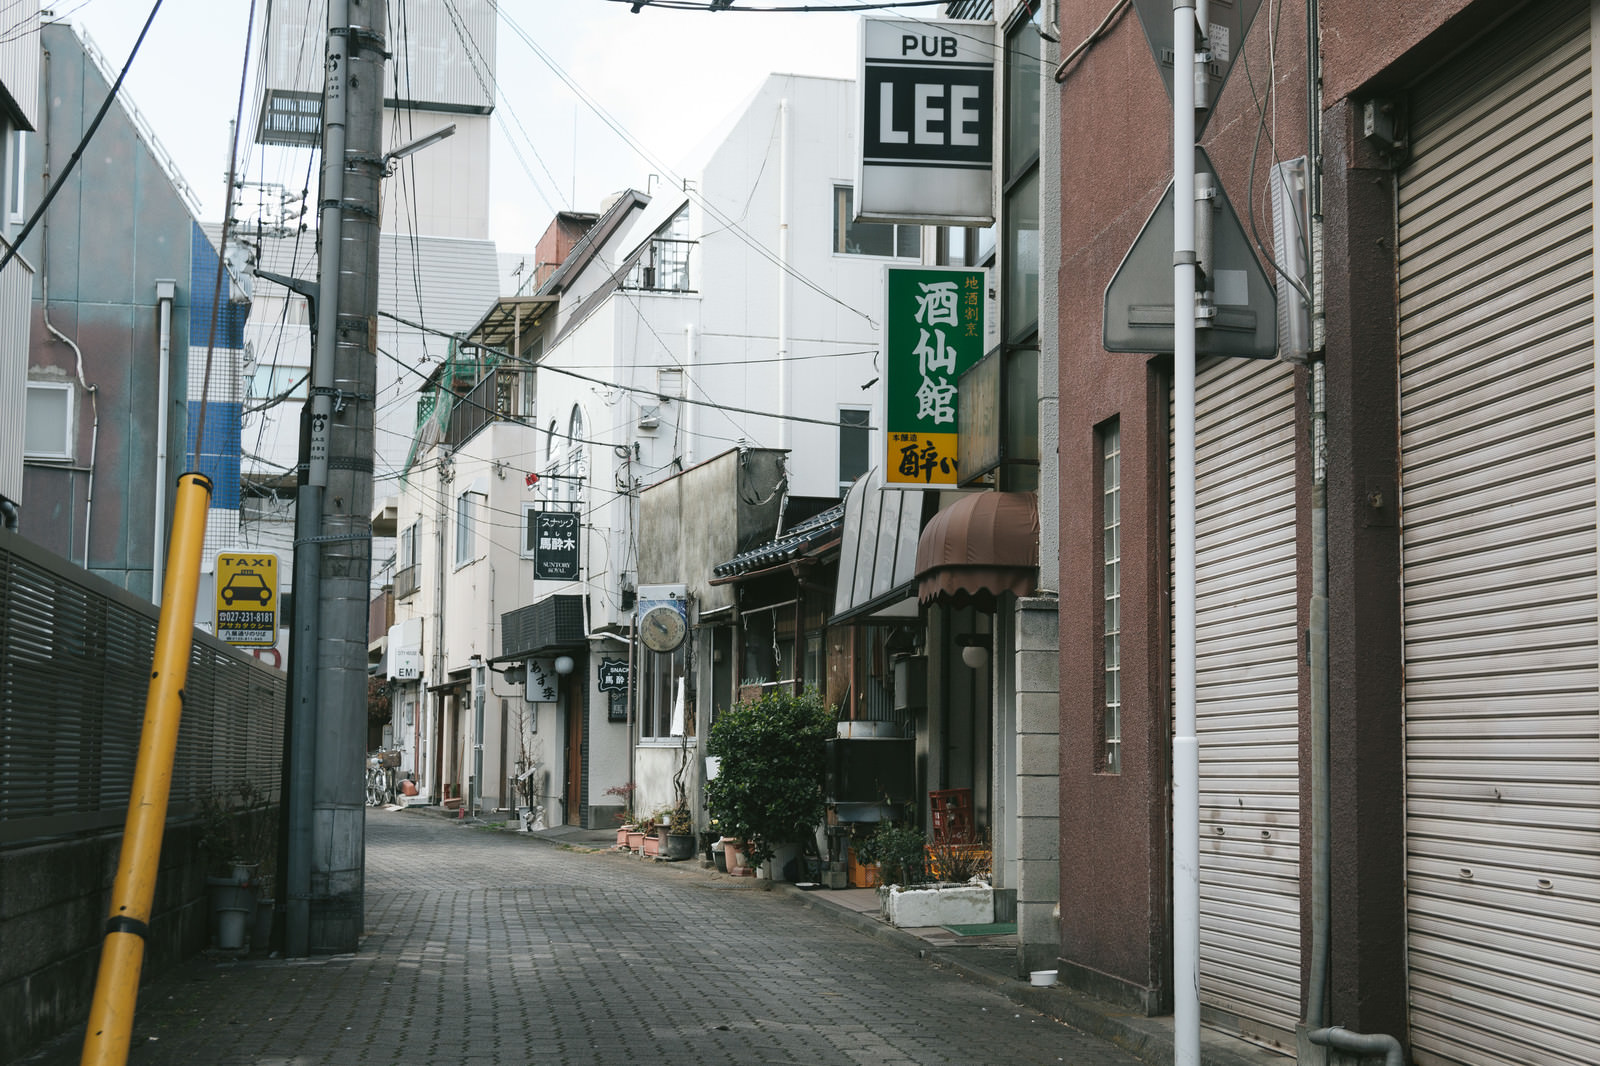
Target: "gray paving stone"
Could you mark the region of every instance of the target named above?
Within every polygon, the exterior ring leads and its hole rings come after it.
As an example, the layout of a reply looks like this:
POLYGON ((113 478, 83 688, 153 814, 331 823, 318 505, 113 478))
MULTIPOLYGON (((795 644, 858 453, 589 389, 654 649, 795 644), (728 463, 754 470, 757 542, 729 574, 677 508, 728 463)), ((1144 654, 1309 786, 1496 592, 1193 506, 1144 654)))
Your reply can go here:
MULTIPOLYGON (((348 1063, 431 1064, 733 1064, 794 1063, 878 1066, 1069 1063, 1079 1066, 1131 1066, 1139 1061, 1125 1051, 1014 1003, 989 986, 800 905, 783 892, 758 891, 751 882, 631 860, 619 854, 567 849, 406 812, 368 811, 366 936, 356 955, 306 961, 197 959, 142 989, 129 1066, 343 1066, 348 1063)), ((31 1066, 66 1066, 77 1061, 80 1038, 75 1035, 23 1060, 31 1066)))

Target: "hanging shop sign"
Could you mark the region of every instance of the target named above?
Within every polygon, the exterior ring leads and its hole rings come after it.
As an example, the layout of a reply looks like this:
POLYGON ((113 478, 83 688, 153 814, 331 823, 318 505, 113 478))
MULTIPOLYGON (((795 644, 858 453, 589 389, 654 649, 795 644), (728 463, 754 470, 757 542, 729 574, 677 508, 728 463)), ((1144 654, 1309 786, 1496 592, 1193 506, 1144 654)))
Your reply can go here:
POLYGON ((993 22, 868 18, 862 19, 858 142, 862 147, 855 197, 856 220, 865 221, 986 226, 994 221, 992 178, 994 155, 995 32, 993 22))
POLYGON ((629 675, 629 665, 626 660, 602 658, 597 667, 597 689, 602 692, 625 693, 628 687, 629 675))
POLYGON ((575 511, 530 511, 527 517, 525 554, 531 554, 535 561, 535 578, 542 580, 577 580, 580 575, 579 539, 580 517, 575 511))
POLYGON ((886 283, 887 303, 885 332, 886 358, 885 388, 886 484, 890 486, 956 485, 958 478, 958 378, 980 357, 984 340, 985 274, 984 270, 888 267, 886 283))

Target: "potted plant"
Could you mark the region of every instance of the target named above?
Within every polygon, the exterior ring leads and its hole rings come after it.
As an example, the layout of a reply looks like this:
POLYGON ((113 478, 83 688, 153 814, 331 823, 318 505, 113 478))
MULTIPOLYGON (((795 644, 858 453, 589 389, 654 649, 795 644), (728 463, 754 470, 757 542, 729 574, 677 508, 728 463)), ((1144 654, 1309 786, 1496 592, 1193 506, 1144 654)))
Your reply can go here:
POLYGON ((695 841, 692 814, 688 804, 685 777, 689 758, 688 741, 686 735, 681 741, 679 762, 673 778, 675 799, 673 807, 664 813, 661 831, 662 835, 661 856, 668 861, 680 861, 688 859, 695 853, 695 841))
POLYGON ((241 780, 231 788, 204 793, 198 798, 199 846, 208 856, 208 884, 211 916, 218 947, 229 951, 242 949, 255 921, 258 905, 264 905, 267 916, 271 914, 273 873, 276 856, 277 809, 269 803, 266 793, 249 780, 241 780))
POLYGON ((688 859, 695 854, 696 839, 693 830, 691 813, 686 803, 680 803, 669 812, 662 828, 662 857, 668 861, 680 861, 688 859))
POLYGON ((621 797, 621 810, 615 815, 619 822, 616 842, 618 846, 629 846, 629 835, 636 830, 635 816, 632 808, 633 796, 637 786, 634 782, 630 781, 605 789, 606 795, 621 797))
POLYGON ((795 842, 814 832, 825 812, 823 789, 825 740, 834 734, 834 716, 814 689, 798 695, 777 688, 741 702, 720 715, 711 726, 707 752, 720 760, 718 775, 707 784, 708 809, 726 834, 742 842, 745 862, 755 869, 771 858, 778 846, 795 842))

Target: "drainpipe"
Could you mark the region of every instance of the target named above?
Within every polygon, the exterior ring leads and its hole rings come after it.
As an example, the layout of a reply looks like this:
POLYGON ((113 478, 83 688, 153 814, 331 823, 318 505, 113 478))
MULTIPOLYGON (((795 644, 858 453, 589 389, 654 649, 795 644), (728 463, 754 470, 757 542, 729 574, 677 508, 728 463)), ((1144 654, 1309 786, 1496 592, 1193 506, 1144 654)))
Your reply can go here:
MULTIPOLYGON (((95 465, 96 459, 99 420, 98 416, 97 387, 88 384, 85 378, 82 352, 78 345, 50 323, 48 316, 48 276, 43 267, 44 259, 42 255, 41 260, 42 320, 50 334, 69 346, 75 354, 77 381, 90 399, 93 413, 93 420, 87 479, 84 524, 84 545, 82 563, 85 570, 89 569, 89 553, 95 465)), ((48 240, 47 231, 43 240, 48 240)))
POLYGON ((1330 835, 1328 822, 1330 807, 1329 780, 1328 582, 1326 478, 1325 364, 1319 360, 1311 366, 1311 416, 1313 473, 1311 527, 1311 591, 1307 653, 1310 688, 1309 699, 1312 852, 1311 859, 1311 952, 1306 1017, 1307 1027, 1318 1029, 1325 1023, 1330 927, 1330 835))
POLYGON ((154 545, 152 590, 155 604, 160 605, 165 561, 163 546, 164 538, 168 452, 168 407, 170 400, 170 365, 172 310, 175 297, 175 280, 159 279, 155 282, 159 313, 158 411, 157 416, 153 547, 154 545))
MULTIPOLYGON (((696 437, 696 404, 680 403, 681 413, 684 462, 685 467, 694 466, 697 460, 696 437)), ((696 368, 697 342, 695 325, 690 323, 685 325, 685 370, 684 395, 687 396, 694 385, 694 377, 696 368)))
POLYGON ((1386 1034, 1358 1034, 1336 1026, 1313 1030, 1307 1035, 1314 1044, 1365 1057, 1384 1056, 1384 1066, 1405 1066, 1403 1049, 1396 1037, 1386 1034))
POLYGON ((10 532, 18 531, 20 524, 19 508, 16 503, 8 498, 0 496, 0 526, 10 532))
MULTIPOLYGON (((1305 1017, 1307 1028, 1320 1031, 1326 1021, 1331 932, 1330 738, 1329 733, 1327 491, 1327 458, 1325 360, 1318 355, 1311 364, 1312 536, 1310 623, 1308 647, 1312 845, 1311 866, 1311 949, 1305 1017)), ((1324 348, 1320 276, 1321 220, 1320 191, 1320 74, 1317 0, 1307 0, 1308 177, 1311 206, 1308 238, 1312 324, 1311 349, 1318 354, 1324 348)))
MULTIPOLYGON (((79 346, 54 326, 48 318, 49 296, 49 216, 47 212, 41 216, 40 272, 41 290, 41 314, 43 323, 50 334, 70 347, 74 351, 77 380, 90 399, 93 415, 93 422, 88 468, 85 505, 83 567, 89 570, 89 552, 94 478, 98 433, 98 416, 97 387, 89 385, 85 379, 83 357, 79 346)), ((44 153, 43 186, 48 189, 51 183, 50 156, 50 128, 47 107, 42 130, 44 153)), ((43 55, 45 94, 49 99, 50 52, 46 49, 43 55)))
POLYGON ((777 301, 777 354, 779 434, 779 449, 790 448, 789 398, 789 281, 790 259, 790 192, 789 169, 790 132, 789 123, 789 101, 785 98, 779 102, 779 217, 778 250, 779 267, 777 301))

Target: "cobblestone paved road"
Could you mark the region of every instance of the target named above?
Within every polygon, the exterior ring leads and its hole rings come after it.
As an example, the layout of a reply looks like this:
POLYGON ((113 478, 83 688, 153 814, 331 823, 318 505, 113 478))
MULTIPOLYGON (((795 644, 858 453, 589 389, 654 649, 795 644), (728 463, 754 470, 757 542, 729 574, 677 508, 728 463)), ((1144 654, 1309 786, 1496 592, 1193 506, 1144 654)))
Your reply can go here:
MULTIPOLYGON (((259 1066, 611 1064, 1009 1064, 1066 1063, 1075 1066, 1134 1066, 1139 1061, 1111 1045, 1014 1004, 995 992, 745 881, 644 863, 621 855, 567 850, 508 834, 467 828, 419 814, 368 810, 367 935, 358 954, 300 962, 195 960, 142 990, 130 1063, 140 1066, 259 1066)), ((76 1039, 25 1061, 41 1066, 77 1063, 76 1039)))

